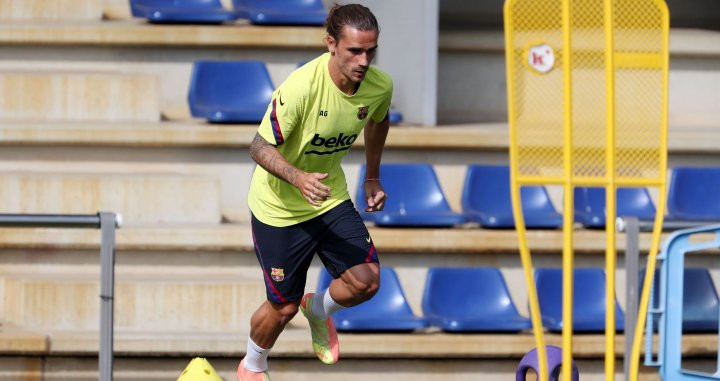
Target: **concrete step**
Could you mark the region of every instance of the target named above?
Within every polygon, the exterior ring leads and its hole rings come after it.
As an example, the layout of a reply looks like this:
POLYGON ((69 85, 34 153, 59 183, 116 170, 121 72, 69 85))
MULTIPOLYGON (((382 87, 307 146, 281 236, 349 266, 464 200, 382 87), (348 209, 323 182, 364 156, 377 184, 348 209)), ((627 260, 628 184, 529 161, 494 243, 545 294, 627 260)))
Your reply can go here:
MULTIPOLYGON (((125 46, 144 46, 211 47, 280 48, 315 48, 320 52, 325 46, 323 42, 325 32, 322 27, 302 26, 282 26, 270 28, 240 22, 236 25, 219 27, 211 25, 152 25, 141 19, 134 19, 125 21, 67 22, 59 23, 39 22, 16 24, 0 24, 0 43, 58 45, 125 46)), ((110 0, 108 7, 121 15, 124 10, 117 8, 117 0, 110 0)))
POLYGON ((119 0, 103 0, 103 18, 107 20, 120 20, 132 18, 129 1, 119 0))
POLYGON ((4 325, 2 330, 0 330, 0 354, 43 354, 48 353, 50 349, 49 340, 47 334, 39 332, 35 330, 26 330, 15 327, 11 327, 4 325))
MULTIPOLYGON (((535 345, 530 334, 510 335, 450 335, 439 333, 405 334, 340 334, 341 361, 330 368, 321 364, 312 352, 308 330, 287 329, 282 335, 270 355, 270 369, 274 381, 335 380, 361 381, 370 378, 381 381, 438 381, 445 380, 472 381, 480 378, 491 381, 512 379, 520 357, 535 345)), ((232 381, 239 359, 244 355, 247 332, 216 334, 181 332, 160 335, 151 333, 118 331, 115 335, 114 379, 121 381, 149 381, 175 379, 194 356, 207 357, 220 376, 232 381)), ((47 343, 45 351, 39 345, 34 352, 0 352, 0 380, 62 380, 85 381, 97 380, 97 331, 58 332, 40 333, 0 333, 0 348, 7 348, 17 341, 17 336, 32 337, 38 344, 47 343)), ((605 380, 603 373, 604 339, 603 335, 576 335, 573 354, 584 380, 595 381, 605 380)), ((715 358, 703 358, 714 353, 708 344, 714 340, 707 334, 683 337, 683 366, 689 368, 713 366, 715 358)), ((657 369, 641 367, 640 376, 641 381, 658 381, 657 369)), ((616 339, 617 356, 616 371, 621 379, 622 336, 616 339)), ((546 335, 549 344, 560 345, 560 335, 546 335)))
POLYGON ((99 20, 102 18, 103 8, 102 0, 55 0, 51 1, 43 0, 0 0, 0 20, 99 20))
MULTIPOLYGON (((370 227, 369 231, 378 250, 382 252, 412 254, 475 254, 514 253, 518 251, 517 233, 513 230, 499 230, 468 227, 451 229, 391 228, 370 227)), ((249 224, 195 225, 125 226, 117 231, 116 249, 126 251, 211 252, 233 251, 250 253, 254 251, 249 224)), ((85 230, 2 228, 0 232, 0 249, 36 249, 51 248, 59 250, 85 250, 98 248, 97 232, 85 230)), ((528 230, 527 234, 528 244, 534 253, 544 254, 559 253, 562 249, 562 230, 528 230)), ((584 255, 605 255, 605 232, 598 230, 576 230, 574 234, 574 246, 576 253, 584 255)), ((649 251, 651 237, 650 232, 642 232, 640 236, 640 251, 649 251)), ((626 246, 625 233, 617 233, 617 248, 621 254, 626 246)), ((669 233, 664 233, 662 239, 668 238, 669 233)))
MULTIPOLYGON (((273 381, 365 381, 369 379, 376 381, 474 381, 505 381, 514 379, 519 358, 492 359, 456 358, 428 359, 390 358, 355 359, 341 357, 340 362, 330 367, 312 358, 294 358, 274 357, 270 357, 270 372, 273 381)), ((50 356, 44 357, 13 356, 0 358, 0 380, 48 381, 98 381, 97 358, 85 356, 61 357, 50 356)), ((177 379, 195 354, 179 357, 153 356, 141 357, 116 357, 114 364, 114 381, 164 381, 177 379)), ((604 367, 601 359, 576 359, 583 381, 605 381, 604 367)), ((207 359, 223 380, 235 380, 235 373, 239 361, 239 357, 211 357, 207 359)), ((657 368, 646 368, 641 365, 639 381, 660 381, 657 368)), ((715 359, 683 359, 683 365, 699 362, 711 370, 715 359)), ((617 361, 615 380, 622 380, 622 363, 617 361)))
MULTIPOLYGON (((212 125, 200 120, 175 120, 171 121, 144 123, 106 122, 0 121, 0 145, 68 145, 98 147, 156 147, 173 148, 184 147, 207 148, 248 148, 257 130, 257 125, 237 124, 212 125)), ((492 151, 507 151, 509 144, 508 123, 476 123, 459 125, 440 125, 433 128, 405 126, 398 126, 390 129, 385 146, 385 150, 434 150, 487 152, 492 151)), ((713 143, 720 139, 719 122, 713 118, 689 123, 670 123, 668 134, 668 150, 670 154, 690 153, 695 154, 720 153, 720 147, 713 143)), ((352 149, 364 149, 364 137, 360 134, 352 149)))
MULTIPOLYGON (((168 275, 123 275, 116 278, 115 299, 115 326, 117 330, 155 332, 231 332, 248 330, 251 313, 265 300, 265 290, 261 279, 247 279, 208 275, 201 279, 168 275)), ((84 274, 36 274, 22 276, 16 275, 0 276, 4 287, 2 324, 35 330, 49 331, 58 330, 97 330, 99 318, 99 276, 90 277, 84 274)))
POLYGON ((111 211, 122 214, 127 224, 185 223, 211 224, 220 222, 219 184, 215 178, 198 176, 125 174, 126 175, 34 173, 0 173, 0 201, 3 213, 78 214, 93 214, 99 211, 111 211))
MULTIPOLYGON (((405 333, 338 333, 341 346, 341 358, 373 359, 386 358, 442 359, 451 358, 485 359, 520 358, 531 348, 536 347, 533 333, 489 334, 476 333, 466 334, 451 334, 432 330, 423 332, 405 333)), ((131 331, 115 329, 115 352, 117 356, 182 356, 196 354, 225 357, 241 357, 245 353, 248 330, 225 332, 177 331, 156 332, 152 331, 131 331)), ((0 354, 21 353, 32 353, 58 356, 70 354, 95 354, 98 350, 98 330, 30 330, 7 325, 0 335, 0 354), (15 351, 13 342, 24 349, 15 351)), ((314 358, 309 329, 305 327, 289 327, 283 332, 271 353, 271 358, 314 358)), ((573 357, 579 359, 603 358, 605 354, 605 335, 601 334, 575 334, 573 340, 573 357)), ((683 338, 683 353, 691 357, 701 356, 716 353, 717 334, 685 334, 683 338)), ((624 354, 624 335, 618 334, 615 338, 615 356, 620 359, 624 354)), ((544 333, 547 345, 562 346, 562 334, 544 333)))
MULTIPOLYGON (((308 330, 285 330, 273 349, 269 361, 273 380, 335 380, 339 378, 358 381, 371 377, 378 380, 425 381, 455 380, 466 381, 477 380, 479 375, 484 380, 497 381, 511 379, 521 356, 536 344, 531 334, 504 335, 423 333, 419 334, 339 334, 341 361, 332 367, 325 366, 318 361, 312 352, 308 330)), ((221 376, 231 379, 240 358, 244 355, 247 333, 217 334, 213 335, 182 332, 165 335, 120 331, 115 334, 115 380, 154 380, 169 379, 179 373, 193 356, 207 357, 221 376)), ((46 335, 52 348, 42 357, 46 367, 34 367, 34 358, 26 355, 6 364, 0 359, 0 377, 11 369, 20 372, 37 372, 53 379, 91 380, 93 376, 97 379, 97 332, 50 332, 46 335)), ((605 344, 604 335, 576 335, 574 339, 573 355, 584 380, 603 381, 605 344)), ((712 369, 715 337, 711 335, 690 335, 683 338, 683 367, 687 369, 712 369)), ((622 377, 623 336, 616 337, 616 364, 617 380, 622 377)), ((658 380, 657 369, 641 367, 640 380, 658 380)), ((547 344, 561 345, 561 335, 546 335, 547 344)), ((37 381, 42 378, 26 378, 37 381)))
POLYGON ((158 79, 151 75, 118 73, 42 71, 22 72, 0 72, 0 119, 17 121, 26 120, 79 121, 97 120, 112 121, 160 121, 160 100, 158 79))
MULTIPOLYGON (((449 334, 437 331, 378 334, 339 333, 342 358, 412 358, 419 359, 442 358, 521 358, 531 348, 535 347, 533 334, 529 333, 507 334, 449 334)), ((170 332, 156 333, 145 331, 117 331, 115 349, 118 355, 146 355, 159 354, 176 356, 191 353, 202 353, 208 356, 243 356, 246 348, 247 331, 216 333, 194 332, 170 332)), ((94 354, 98 349, 98 331, 56 331, 47 333, 51 344, 50 354, 77 353, 94 354)), ((274 357, 313 358, 309 328, 290 328, 285 330, 271 352, 274 357)), ((573 355, 577 358, 595 358, 605 356, 605 338, 603 334, 574 335, 573 355)), ((715 351, 713 334, 684 335, 683 348, 685 352, 699 355, 715 351)), ((562 335, 545 333, 546 344, 561 346, 562 335)), ((615 340, 616 356, 621 357, 624 353, 624 336, 618 335, 615 340)))

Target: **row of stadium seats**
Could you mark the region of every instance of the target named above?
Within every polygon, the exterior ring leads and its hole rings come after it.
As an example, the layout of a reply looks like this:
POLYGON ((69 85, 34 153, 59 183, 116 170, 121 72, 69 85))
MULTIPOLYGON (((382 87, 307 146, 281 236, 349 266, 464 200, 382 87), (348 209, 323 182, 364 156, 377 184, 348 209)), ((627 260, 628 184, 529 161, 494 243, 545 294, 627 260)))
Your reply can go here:
POLYGON ((265 25, 323 25, 328 12, 321 0, 233 0, 233 10, 226 9, 219 0, 177 0, 173 1, 161 0, 130 0, 131 13, 134 17, 145 18, 152 23, 184 23, 217 24, 238 19, 247 19, 254 24, 265 25))
MULTIPOLYGON (((433 168, 430 164, 414 163, 410 164, 383 164, 381 168, 381 181, 389 196, 383 212, 368 213, 364 211, 365 203, 360 201, 364 199, 363 180, 365 176, 365 168, 361 167, 356 196, 358 210, 365 221, 372 222, 379 226, 403 226, 448 227, 474 221, 486 228, 515 228, 510 192, 510 175, 508 166, 481 165, 475 164, 469 166, 466 174, 462 197, 462 213, 453 213, 446 199, 433 168)), ((677 167, 672 170, 667 202, 668 213, 665 220, 688 221, 720 221, 720 195, 706 190, 720 187, 720 168, 705 168, 677 167)), ((554 207, 544 186, 528 186, 521 189, 521 199, 525 223, 528 228, 545 229, 562 227, 562 216, 554 207)), ((600 228, 605 226, 605 190, 601 188, 587 188, 579 187, 574 189, 574 206, 575 220, 588 228, 600 228)), ((617 194, 617 216, 635 216, 642 220, 652 220, 655 216, 656 209, 646 188, 619 188, 617 194)))
MULTIPOLYGON (((262 119, 271 100, 274 86, 264 62, 251 60, 244 61, 198 61, 194 63, 188 96, 188 100, 192 116, 198 118, 203 118, 212 123, 259 123, 262 119)), ((402 119, 402 114, 391 111, 391 124, 399 123, 402 119)))
MULTIPOLYGON (((433 326, 449 332, 514 332, 532 329, 530 319, 520 315, 512 300, 501 272, 496 268, 459 268, 439 267, 429 268, 422 301, 423 317, 418 317, 413 313, 406 299, 395 271, 384 266, 381 270, 381 287, 375 297, 366 303, 337 312, 333 317, 338 330, 359 332, 378 331, 412 331, 433 326)), ((684 277, 684 296, 683 325, 685 331, 692 332, 718 331, 718 296, 708 270, 703 268, 687 268, 684 277)), ((599 332, 605 330, 605 274, 602 268, 580 268, 574 270, 573 331, 578 332, 599 332)), ((562 269, 546 268, 536 270, 535 279, 543 326, 553 332, 561 331, 563 326, 562 311, 562 269)), ((620 331, 624 329, 624 314, 616 299, 615 304, 616 328, 620 331)), ((318 284, 318 291, 327 288, 332 280, 331 276, 323 269, 318 284)), ((657 293, 652 305, 657 305, 657 293)))

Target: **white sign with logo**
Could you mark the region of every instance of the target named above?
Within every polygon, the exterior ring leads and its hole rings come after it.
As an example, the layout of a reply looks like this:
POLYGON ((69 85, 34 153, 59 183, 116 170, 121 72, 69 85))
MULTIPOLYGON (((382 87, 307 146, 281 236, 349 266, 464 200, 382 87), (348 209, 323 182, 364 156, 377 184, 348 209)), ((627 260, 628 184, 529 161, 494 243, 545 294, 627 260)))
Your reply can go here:
POLYGON ((553 69, 555 62, 554 52, 552 47, 546 44, 540 44, 538 45, 534 45, 529 48, 527 52, 527 62, 531 69, 543 74, 547 73, 553 69))

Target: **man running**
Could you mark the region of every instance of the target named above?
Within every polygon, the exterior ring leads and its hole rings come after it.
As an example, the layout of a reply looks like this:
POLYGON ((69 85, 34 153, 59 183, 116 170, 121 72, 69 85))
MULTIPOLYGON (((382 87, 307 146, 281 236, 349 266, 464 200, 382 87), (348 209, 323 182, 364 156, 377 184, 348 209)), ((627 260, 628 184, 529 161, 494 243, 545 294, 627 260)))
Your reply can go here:
POLYGON ((284 328, 300 309, 310 323, 313 350, 322 362, 329 364, 337 363, 339 351, 337 336, 331 317, 334 312, 369 300, 379 289, 379 262, 371 237, 350 199, 344 174, 340 164, 363 129, 366 155, 365 201, 369 212, 383 210, 386 195, 379 181, 380 161, 389 126, 388 112, 392 94, 392 80, 387 74, 370 65, 376 53, 379 30, 376 17, 363 5, 351 4, 331 8, 326 21, 328 52, 294 71, 274 93, 266 114, 250 147, 251 156, 257 164, 251 183, 248 202, 252 213, 251 221, 256 254, 263 272, 268 298, 252 316, 246 355, 239 364, 237 375, 240 381, 269 381, 267 355, 284 328), (329 272, 335 279, 327 290, 303 295, 308 268, 316 252, 329 272))

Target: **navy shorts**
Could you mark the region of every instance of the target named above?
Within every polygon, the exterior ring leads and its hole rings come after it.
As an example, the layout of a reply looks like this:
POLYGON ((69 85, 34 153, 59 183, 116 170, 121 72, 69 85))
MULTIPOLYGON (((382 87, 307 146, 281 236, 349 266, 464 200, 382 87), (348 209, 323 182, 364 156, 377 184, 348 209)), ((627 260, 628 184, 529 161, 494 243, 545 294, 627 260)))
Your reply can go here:
POLYGON ((335 279, 348 269, 359 264, 378 262, 378 257, 374 245, 360 216, 349 199, 321 215, 298 224, 285 227, 277 227, 264 224, 252 216, 253 239, 257 258, 263 271, 268 301, 275 303, 299 301, 304 294, 307 271, 316 252, 328 271, 335 279))

